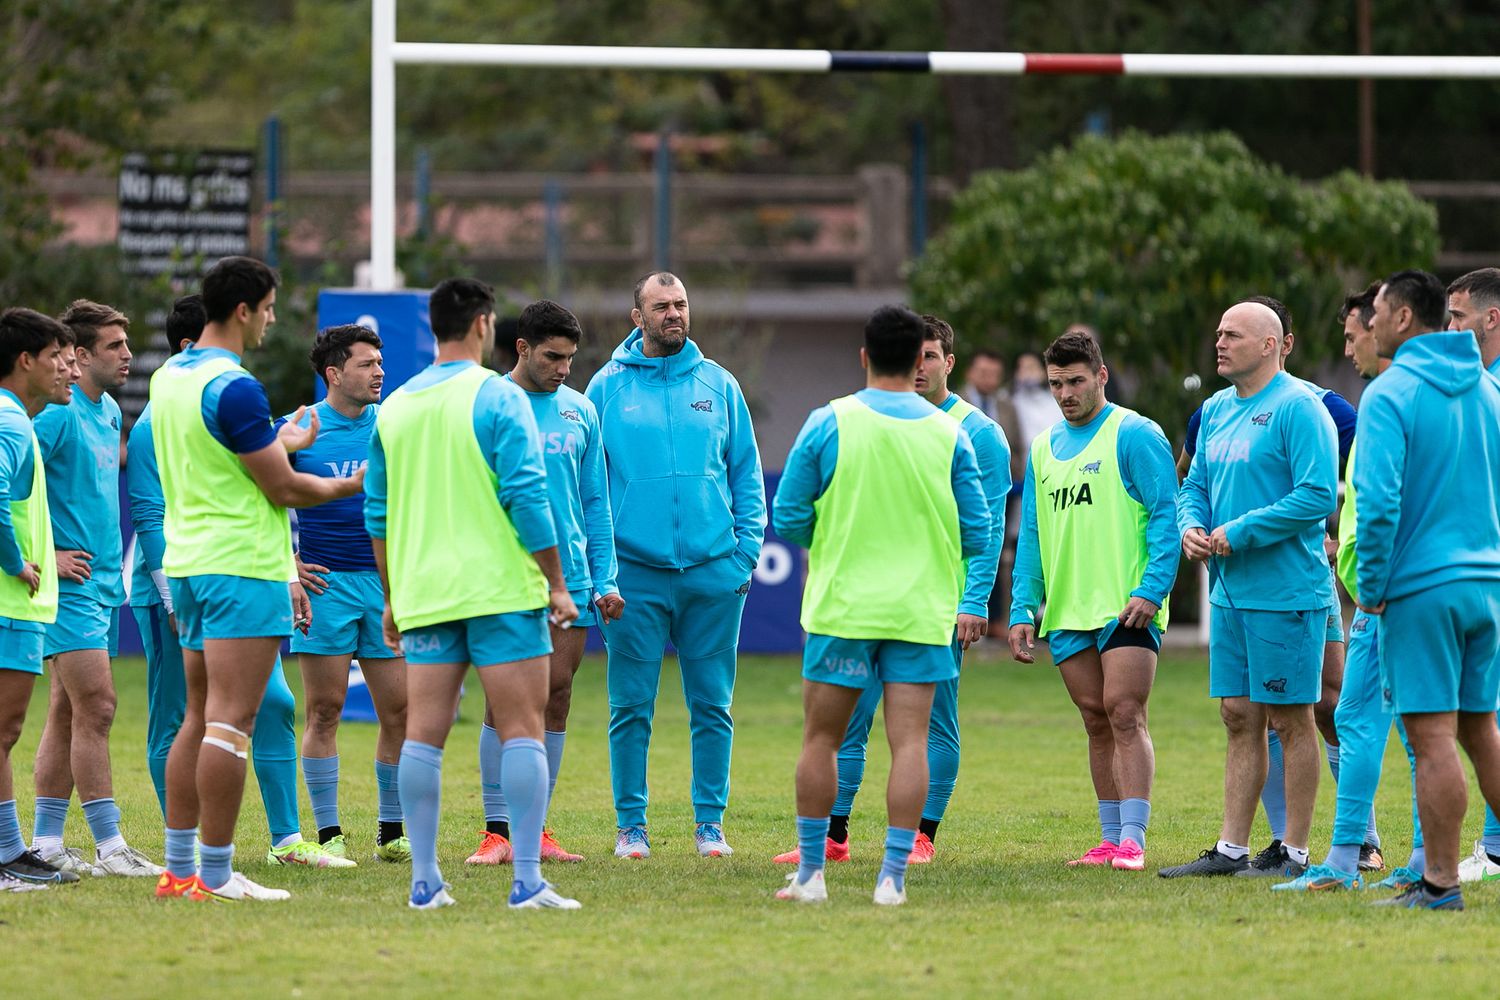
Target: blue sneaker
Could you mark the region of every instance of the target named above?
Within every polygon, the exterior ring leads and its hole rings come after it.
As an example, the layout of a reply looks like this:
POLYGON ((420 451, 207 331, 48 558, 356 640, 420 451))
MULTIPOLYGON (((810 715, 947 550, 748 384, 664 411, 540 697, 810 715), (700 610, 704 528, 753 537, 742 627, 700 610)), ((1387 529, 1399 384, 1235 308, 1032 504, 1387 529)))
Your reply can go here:
POLYGON ((650 857, 650 846, 646 828, 642 826, 633 826, 623 828, 618 831, 615 849, 615 857, 621 859, 645 859, 650 857))
POLYGON ((428 910, 454 905, 456 901, 448 892, 449 886, 445 883, 439 883, 436 887, 430 888, 425 881, 414 883, 408 905, 411 909, 428 910))
POLYGON ((1456 886, 1435 893, 1430 891, 1424 881, 1420 880, 1397 896, 1377 901, 1374 905, 1435 910, 1463 911, 1465 907, 1460 887, 1456 886))
POLYGON ((1273 891, 1291 891, 1298 892, 1338 890, 1342 889, 1353 890, 1364 888, 1362 878, 1358 873, 1348 874, 1326 865, 1319 864, 1311 867, 1292 881, 1276 884, 1271 887, 1273 891))
POLYGON ((721 824, 710 822, 697 823, 695 830, 695 840, 698 853, 703 857, 716 857, 733 855, 733 849, 726 842, 723 833, 721 824))
POLYGON ((1396 869, 1388 876, 1375 884, 1372 888, 1385 889, 1392 889, 1403 891, 1420 882, 1422 878, 1421 873, 1404 866, 1396 869))

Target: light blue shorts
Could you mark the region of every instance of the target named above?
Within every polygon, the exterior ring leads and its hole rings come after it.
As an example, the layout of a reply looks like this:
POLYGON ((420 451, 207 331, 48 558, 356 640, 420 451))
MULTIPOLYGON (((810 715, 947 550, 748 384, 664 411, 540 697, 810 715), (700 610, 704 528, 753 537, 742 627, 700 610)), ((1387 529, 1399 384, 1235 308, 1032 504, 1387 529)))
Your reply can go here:
POLYGON ((1154 624, 1149 622, 1144 628, 1121 629, 1119 619, 1114 619, 1100 629, 1086 630, 1054 630, 1045 637, 1055 664, 1060 664, 1066 660, 1090 648, 1095 648, 1101 653, 1114 648, 1132 647, 1147 648, 1154 652, 1159 651, 1161 643, 1160 632, 1154 624))
POLYGON ((39 675, 43 672, 43 655, 46 627, 44 623, 0 617, 0 668, 39 675))
POLYGON ((45 627, 44 657, 50 658, 60 653, 84 650, 105 650, 111 658, 118 654, 119 634, 119 608, 108 607, 83 594, 65 591, 59 594, 57 621, 45 627))
POLYGON ((875 683, 933 683, 956 679, 959 673, 958 664, 951 645, 929 645, 896 640, 850 639, 809 633, 804 651, 803 677, 810 681, 847 687, 863 688, 875 683))
POLYGON ((545 608, 490 615, 412 628, 403 633, 403 649, 409 664, 468 663, 478 667, 511 662, 549 655, 552 650, 547 613, 545 608))
POLYGON ((570 627, 575 628, 584 628, 599 624, 597 607, 593 602, 593 589, 587 589, 570 591, 570 595, 580 615, 570 627))
POLYGON ((1500 693, 1500 586, 1493 581, 1466 580, 1439 585, 1413 595, 1388 601, 1380 622, 1379 639, 1382 670, 1391 689, 1393 709, 1399 714, 1449 712, 1487 713, 1495 711, 1500 693))
POLYGON ((227 639, 289 636, 292 631, 292 608, 288 583, 224 575, 199 575, 180 578, 169 578, 170 591, 175 608, 180 644, 184 648, 202 652, 205 639, 227 639))
POLYGON ((1345 643, 1345 636, 1342 619, 1342 606, 1337 601, 1327 609, 1327 621, 1325 637, 1325 643, 1345 643))
POLYGON ((378 573, 373 571, 331 571, 323 575, 328 585, 323 594, 307 593, 312 610, 312 621, 307 636, 294 629, 291 638, 291 652, 314 655, 352 655, 361 660, 394 658, 401 655, 385 645, 382 635, 383 592, 378 573))
POLYGON ((1237 610, 1212 606, 1210 649, 1210 696, 1215 698, 1248 697, 1253 703, 1294 705, 1318 703, 1321 691, 1321 675, 1328 609, 1295 611, 1237 610))

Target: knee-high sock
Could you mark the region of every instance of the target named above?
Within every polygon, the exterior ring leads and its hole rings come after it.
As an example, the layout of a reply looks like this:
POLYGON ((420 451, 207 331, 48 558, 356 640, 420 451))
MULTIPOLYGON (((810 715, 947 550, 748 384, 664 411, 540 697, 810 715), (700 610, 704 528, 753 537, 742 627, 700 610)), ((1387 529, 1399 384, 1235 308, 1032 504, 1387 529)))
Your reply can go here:
POLYGON ((897 889, 903 889, 909 855, 914 846, 917 830, 888 827, 883 862, 877 878, 877 885, 888 877, 893 878, 897 889))
POLYGON ((486 823, 509 821, 510 815, 503 786, 502 767, 502 744, 497 731, 492 726, 482 725, 479 742, 479 759, 484 817, 486 823))
POLYGON ((338 794, 340 759, 336 754, 329 757, 318 758, 303 756, 302 761, 303 774, 313 811, 315 825, 319 830, 340 825, 338 803, 338 794))
POLYGON ((1261 799, 1274 840, 1282 840, 1285 834, 1286 815, 1285 777, 1282 746, 1279 736, 1274 730, 1270 730, 1268 736, 1268 772, 1266 781, 1261 792, 1261 799))
POLYGON ((397 764, 391 764, 376 760, 374 766, 377 784, 377 823, 400 823, 403 817, 399 795, 398 775, 399 769, 397 764))
POLYGON ((504 742, 502 746, 502 780, 514 811, 511 827, 512 834, 514 879, 526 890, 535 889, 542 880, 540 869, 540 847, 542 831, 545 823, 548 795, 548 771, 545 747, 541 741, 528 738, 516 738, 504 742))
POLYGON ((837 755, 837 796, 831 814, 846 817, 851 814, 853 803, 862 783, 866 765, 869 736, 883 693, 883 686, 877 683, 868 686, 861 694, 852 713, 837 755))
POLYGON ((181 649, 169 626, 168 617, 163 607, 157 606, 131 608, 137 623, 147 661, 148 708, 147 731, 147 759, 150 776, 164 817, 166 784, 165 775, 167 757, 182 722, 186 701, 181 649))
POLYGON ((424 886, 427 891, 434 891, 443 883, 437 860, 436 845, 441 805, 441 773, 443 750, 431 745, 408 739, 403 745, 398 771, 398 783, 401 803, 412 853, 412 887, 424 886))
POLYGON ((544 731, 544 741, 548 766, 549 782, 549 807, 558 779, 562 762, 566 740, 566 731, 549 731, 544 731))
POLYGON ((922 812, 922 820, 941 822, 955 787, 960 764, 960 738, 957 713, 957 697, 958 679, 937 683, 931 718, 928 743, 929 781, 928 794, 922 812))
POLYGON ((295 716, 295 702, 278 657, 257 714, 251 747, 252 764, 266 815, 272 846, 278 845, 300 835, 300 821, 298 813, 297 770, 298 749, 295 716))

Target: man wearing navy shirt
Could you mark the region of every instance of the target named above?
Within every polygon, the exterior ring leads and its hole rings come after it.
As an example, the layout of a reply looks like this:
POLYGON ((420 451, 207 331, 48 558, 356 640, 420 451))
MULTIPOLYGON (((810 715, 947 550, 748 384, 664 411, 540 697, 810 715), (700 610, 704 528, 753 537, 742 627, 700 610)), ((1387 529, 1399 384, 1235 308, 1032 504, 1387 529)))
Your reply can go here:
MULTIPOLYGON (((306 701, 306 721, 302 744, 302 766, 321 846, 340 858, 347 855, 338 809, 339 763, 336 736, 347 693, 351 657, 359 661, 379 723, 374 762, 378 792, 378 827, 374 858, 389 862, 410 862, 397 784, 397 767, 405 731, 406 673, 404 657, 383 642, 381 620, 384 600, 363 515, 363 492, 298 513, 297 570, 311 604, 310 622, 302 622, 292 636, 292 651, 298 655, 306 701)), ((340 325, 321 331, 310 354, 311 366, 327 387, 327 398, 310 408, 302 423, 316 413, 322 426, 315 444, 291 456, 293 469, 326 478, 347 479, 365 467, 383 384, 381 339, 374 331, 359 325, 340 325)))

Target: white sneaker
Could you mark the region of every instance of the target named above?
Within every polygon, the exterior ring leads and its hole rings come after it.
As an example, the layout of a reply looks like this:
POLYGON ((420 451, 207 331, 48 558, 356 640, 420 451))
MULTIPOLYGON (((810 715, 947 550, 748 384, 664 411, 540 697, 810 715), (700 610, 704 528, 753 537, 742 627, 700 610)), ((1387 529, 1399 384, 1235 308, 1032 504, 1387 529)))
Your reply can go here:
POLYGON ((50 883, 34 883, 4 875, 0 875, 0 892, 24 892, 38 890, 45 890, 50 888, 50 883))
POLYGON ((95 866, 97 875, 114 875, 130 877, 143 877, 158 878, 166 869, 155 864, 141 852, 127 845, 104 857, 96 858, 95 866))
POLYGON ((696 824, 695 831, 695 841, 698 853, 703 857, 714 857, 729 856, 733 854, 733 850, 725 840, 721 824, 705 822, 696 824))
POLYGON ((1500 866, 1490 860, 1484 847, 1483 840, 1475 841, 1473 854, 1459 862, 1458 871, 1460 883, 1500 880, 1500 866))
POLYGON ((907 900, 905 890, 896 888, 894 878, 889 876, 879 882, 873 894, 873 902, 878 905, 892 906, 905 904, 907 900))
POLYGON ((619 829, 617 836, 617 840, 614 853, 615 857, 621 859, 645 859, 650 857, 650 845, 645 826, 632 826, 619 829))
POLYGON ((580 901, 562 896, 549 884, 544 882, 540 888, 524 898, 519 898, 514 887, 507 903, 511 909, 539 909, 552 908, 570 910, 582 909, 580 901))
POLYGON ((43 860, 62 871, 67 871, 82 876, 101 876, 105 873, 93 864, 86 860, 78 849, 65 847, 45 854, 33 851, 43 860))
POLYGON ((448 892, 449 887, 447 883, 443 883, 434 891, 428 891, 426 882, 419 882, 413 889, 408 902, 409 908, 420 910, 433 910, 457 904, 456 900, 448 892))
POLYGON ((234 872, 231 879, 231 884, 237 886, 241 892, 243 899, 258 901, 283 901, 291 898, 290 891, 263 886, 253 881, 240 872, 234 872))
POLYGON ((787 877, 787 885, 775 892, 775 899, 808 903, 826 902, 828 898, 824 873, 821 869, 814 872, 806 883, 798 883, 796 871, 787 877))

